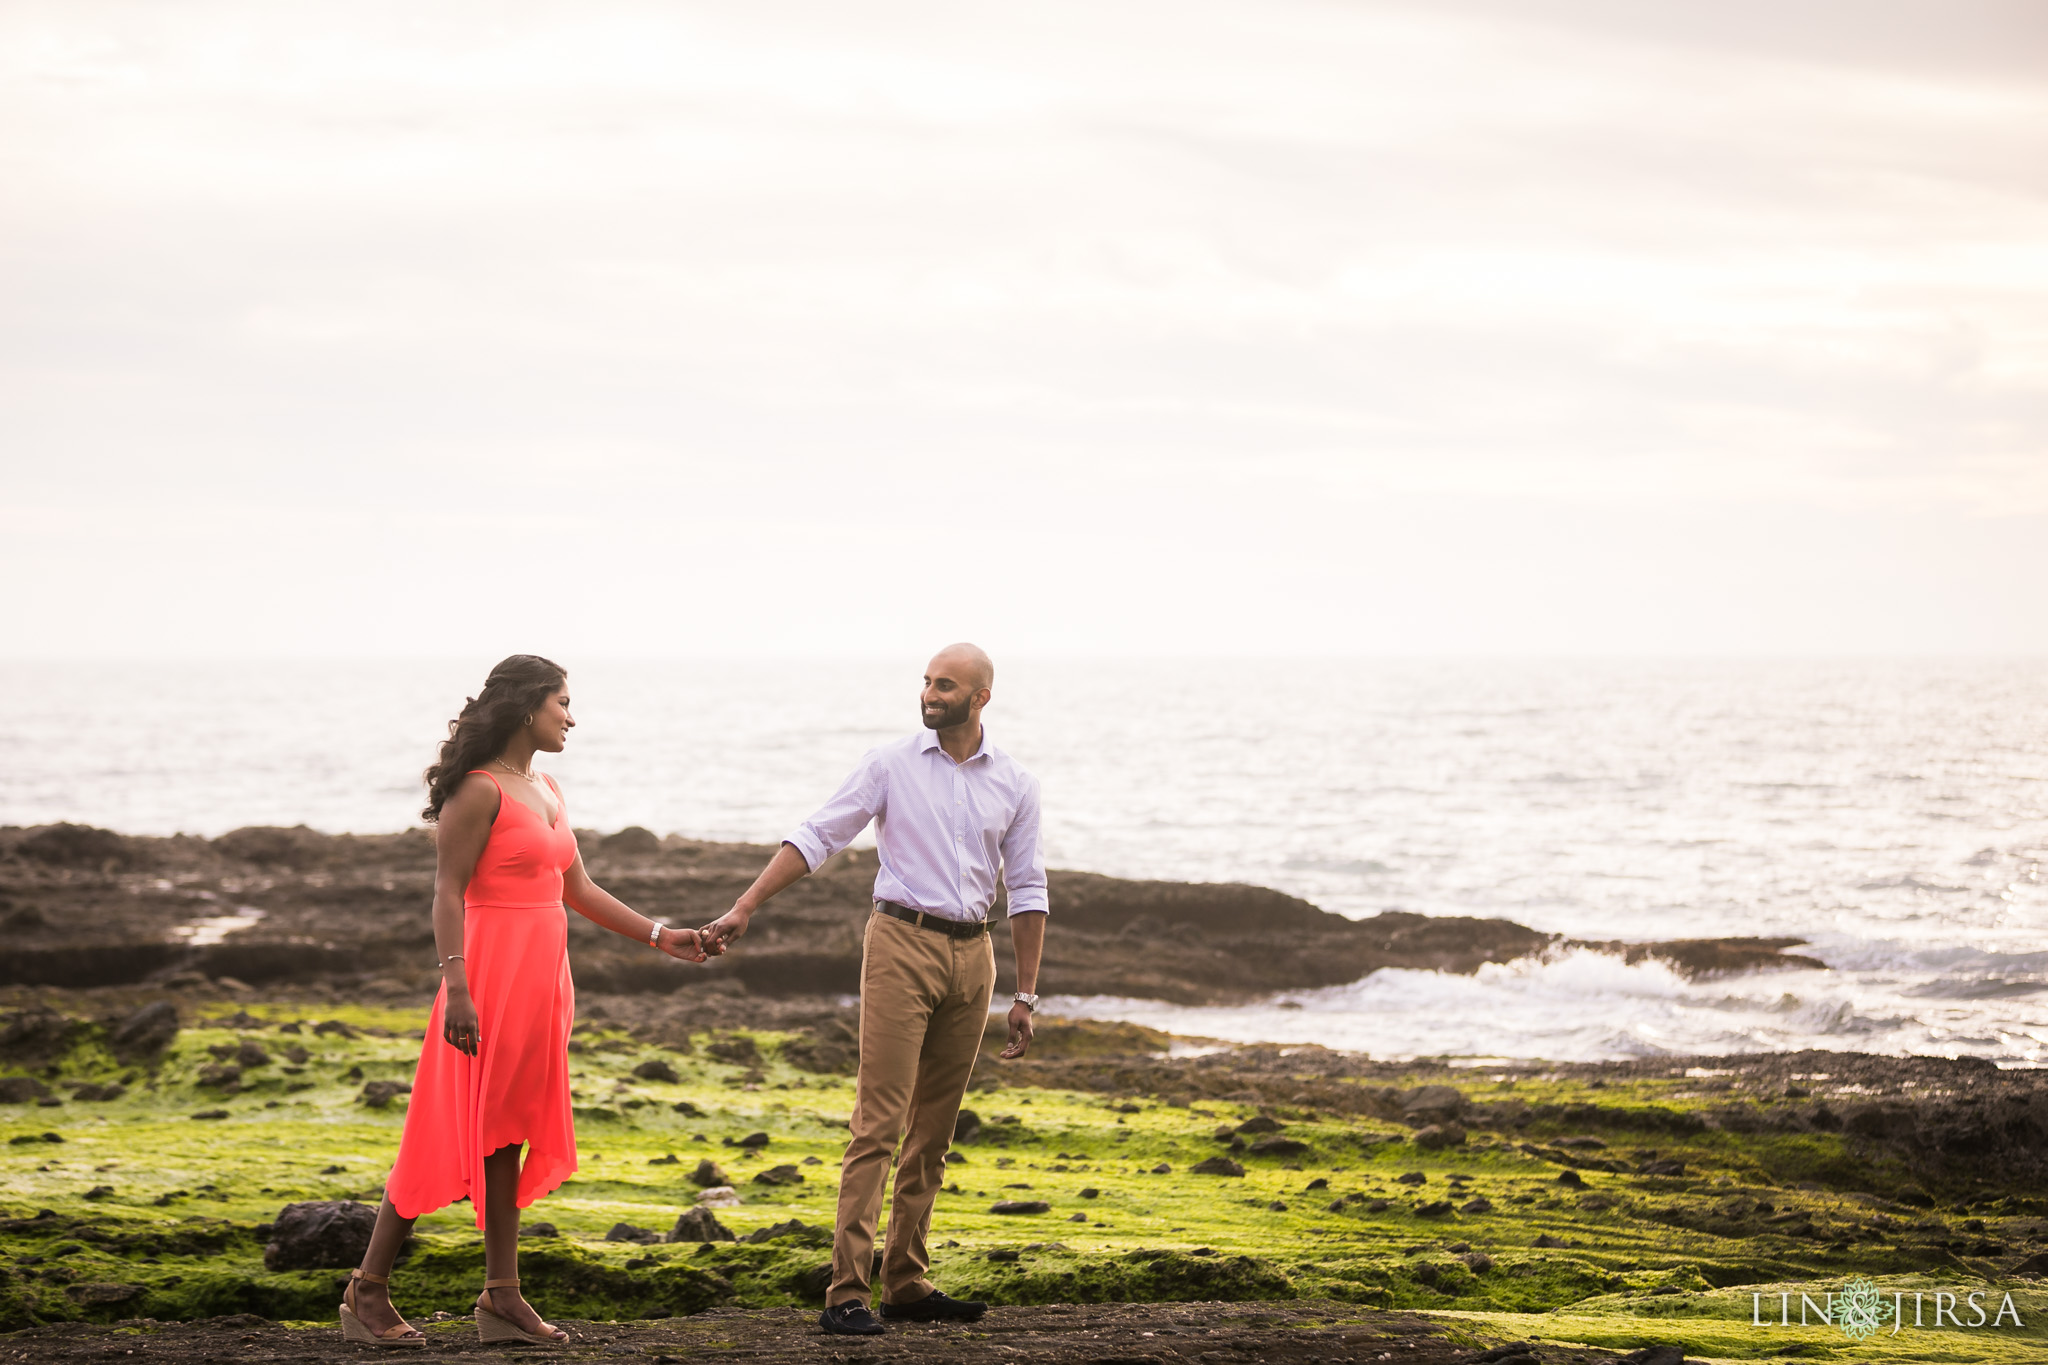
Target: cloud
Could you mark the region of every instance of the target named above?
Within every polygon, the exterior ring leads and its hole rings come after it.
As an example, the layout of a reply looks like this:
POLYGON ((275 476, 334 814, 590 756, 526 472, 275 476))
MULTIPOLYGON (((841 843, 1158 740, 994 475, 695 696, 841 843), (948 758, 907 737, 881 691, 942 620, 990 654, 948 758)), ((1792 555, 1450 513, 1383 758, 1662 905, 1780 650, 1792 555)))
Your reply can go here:
POLYGON ((0 570, 37 588, 4 649, 28 654, 482 649, 535 613, 578 648, 614 653, 890 650, 934 630, 1035 650, 1563 651, 2042 650, 2048 617, 2017 585, 2048 569, 2048 128, 2032 6, 1762 6, 1240 3, 992 8, 648 5, 145 7, 89 1, 0 11, 0 157, 10 169, 0 230, 0 570), (462 593, 459 576, 502 561, 517 594, 462 593))

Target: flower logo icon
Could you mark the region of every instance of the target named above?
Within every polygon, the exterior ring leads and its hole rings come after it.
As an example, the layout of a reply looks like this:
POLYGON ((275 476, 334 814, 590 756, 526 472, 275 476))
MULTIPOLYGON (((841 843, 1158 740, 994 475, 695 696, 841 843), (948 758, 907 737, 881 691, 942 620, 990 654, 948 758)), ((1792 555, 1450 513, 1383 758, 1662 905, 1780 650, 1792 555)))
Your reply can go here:
POLYGON ((1894 1306, 1885 1300, 1877 1286, 1867 1278, 1858 1277, 1847 1281, 1835 1301, 1835 1324, 1849 1337, 1860 1340, 1868 1337, 1893 1315, 1894 1306))

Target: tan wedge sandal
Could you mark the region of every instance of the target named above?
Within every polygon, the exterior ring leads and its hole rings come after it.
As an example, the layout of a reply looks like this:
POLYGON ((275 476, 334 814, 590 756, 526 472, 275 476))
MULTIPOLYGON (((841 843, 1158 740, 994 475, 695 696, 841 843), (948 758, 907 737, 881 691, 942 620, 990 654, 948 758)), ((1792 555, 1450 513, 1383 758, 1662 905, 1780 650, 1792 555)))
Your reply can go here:
POLYGON ((389 1277, 369 1274, 358 1269, 352 1272, 339 1309, 340 1324, 345 1341, 379 1347, 424 1347, 427 1338, 420 1331, 403 1321, 381 1333, 372 1332, 353 1311, 357 1281, 375 1284, 389 1284, 389 1277))
POLYGON ((569 1334, 543 1321, 541 1333, 530 1333, 488 1306, 491 1290, 502 1287, 517 1287, 521 1280, 515 1278, 487 1279, 484 1285, 484 1293, 475 1304, 475 1315, 480 1341, 484 1343, 513 1342, 543 1346, 560 1346, 569 1342, 569 1334))

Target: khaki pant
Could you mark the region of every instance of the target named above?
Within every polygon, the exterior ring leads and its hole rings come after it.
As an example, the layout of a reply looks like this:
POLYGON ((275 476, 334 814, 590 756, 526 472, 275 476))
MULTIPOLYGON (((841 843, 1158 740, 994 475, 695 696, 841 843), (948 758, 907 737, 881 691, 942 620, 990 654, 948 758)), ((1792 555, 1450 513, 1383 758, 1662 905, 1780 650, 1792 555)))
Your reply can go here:
POLYGON ((982 1038, 996 973, 990 935, 956 938, 876 913, 866 929, 861 985, 860 1049, 856 1097, 839 1190, 829 1305, 869 1301, 876 1226, 891 1155, 902 1140, 881 1274, 884 1301, 910 1303, 932 1292, 926 1235, 935 1198, 944 1182, 944 1160, 982 1038))

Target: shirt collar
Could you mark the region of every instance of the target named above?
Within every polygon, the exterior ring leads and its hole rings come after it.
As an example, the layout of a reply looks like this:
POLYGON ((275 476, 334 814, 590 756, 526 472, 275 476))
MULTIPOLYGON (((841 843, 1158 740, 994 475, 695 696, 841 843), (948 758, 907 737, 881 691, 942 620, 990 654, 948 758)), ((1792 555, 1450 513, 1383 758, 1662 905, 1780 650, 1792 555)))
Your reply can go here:
MULTIPOLYGON (((990 756, 993 748, 988 727, 984 721, 983 726, 980 747, 965 761, 970 763, 990 756)), ((936 730, 926 729, 923 733, 920 748, 921 752, 928 752, 941 749, 939 738, 936 730)))

